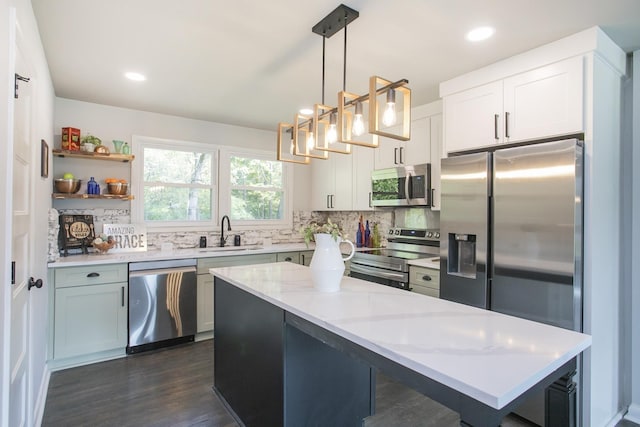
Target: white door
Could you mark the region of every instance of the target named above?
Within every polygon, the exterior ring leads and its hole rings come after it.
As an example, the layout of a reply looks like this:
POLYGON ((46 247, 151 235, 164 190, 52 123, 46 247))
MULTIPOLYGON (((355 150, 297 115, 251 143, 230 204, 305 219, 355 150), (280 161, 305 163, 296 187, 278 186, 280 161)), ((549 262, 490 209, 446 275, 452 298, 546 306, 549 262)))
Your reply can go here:
MULTIPOLYGON (((29 316, 29 282, 33 268, 33 252, 31 247, 32 235, 32 207, 31 202, 32 178, 36 172, 32 164, 33 140, 31 133, 31 120, 32 106, 31 83, 19 82, 19 97, 14 102, 13 180, 12 215, 12 260, 15 264, 15 279, 12 284, 11 313, 10 365, 9 426, 23 426, 31 424, 31 404, 29 400, 29 335, 30 331, 29 316)), ((19 46, 16 47, 16 74, 27 77, 31 75, 19 46)))

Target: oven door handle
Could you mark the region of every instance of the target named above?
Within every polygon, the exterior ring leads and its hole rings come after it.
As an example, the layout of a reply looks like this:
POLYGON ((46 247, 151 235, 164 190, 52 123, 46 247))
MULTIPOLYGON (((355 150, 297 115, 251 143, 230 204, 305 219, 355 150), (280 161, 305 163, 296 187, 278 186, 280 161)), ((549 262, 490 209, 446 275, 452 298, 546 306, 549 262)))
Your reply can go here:
POLYGON ((369 267, 363 266, 352 262, 350 266, 350 271, 359 273, 371 276, 376 277, 403 282, 406 280, 406 275, 402 273, 396 273, 388 271, 384 271, 377 269, 373 270, 369 267))

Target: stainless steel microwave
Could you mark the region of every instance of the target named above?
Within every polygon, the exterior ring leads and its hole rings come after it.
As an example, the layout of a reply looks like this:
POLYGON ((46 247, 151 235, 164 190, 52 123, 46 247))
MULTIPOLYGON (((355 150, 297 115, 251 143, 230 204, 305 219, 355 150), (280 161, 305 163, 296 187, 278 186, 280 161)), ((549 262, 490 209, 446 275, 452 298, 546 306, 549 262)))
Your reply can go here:
POLYGON ((402 206, 423 206, 430 207, 432 202, 431 169, 431 164, 421 164, 419 165, 398 167, 394 168, 375 170, 372 173, 372 206, 387 206, 391 207, 402 206))

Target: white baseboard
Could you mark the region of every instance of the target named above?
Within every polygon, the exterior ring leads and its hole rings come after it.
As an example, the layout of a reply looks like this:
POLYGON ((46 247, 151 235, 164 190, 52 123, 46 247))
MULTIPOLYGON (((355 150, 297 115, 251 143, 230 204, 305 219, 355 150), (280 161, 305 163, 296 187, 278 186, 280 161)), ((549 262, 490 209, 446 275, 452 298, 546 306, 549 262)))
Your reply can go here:
POLYGON ((40 386, 37 399, 34 408, 33 418, 34 422, 33 426, 41 426, 46 403, 46 401, 51 373, 50 369, 45 364, 44 374, 40 386))
POLYGON ((630 406, 627 413, 625 414, 624 419, 633 422, 637 424, 640 424, 640 404, 633 403, 630 406))

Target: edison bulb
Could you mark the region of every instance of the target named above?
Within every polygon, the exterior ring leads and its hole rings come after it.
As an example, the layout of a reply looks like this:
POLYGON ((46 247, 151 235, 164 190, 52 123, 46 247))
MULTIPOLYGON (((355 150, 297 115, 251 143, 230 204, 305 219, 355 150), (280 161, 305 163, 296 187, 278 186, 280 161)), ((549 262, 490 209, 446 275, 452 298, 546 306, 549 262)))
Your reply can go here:
POLYGON ((292 140, 290 145, 289 152, 292 156, 294 153, 294 144, 292 140))
POLYGON ((335 124, 331 124, 328 129, 327 132, 327 141, 331 144, 335 143, 337 140, 337 131, 336 126, 335 124))
POLYGON ((312 150, 314 148, 315 144, 315 140, 313 132, 309 132, 308 135, 306 143, 307 147, 308 150, 312 150))
POLYGON ((394 89, 390 89, 387 93, 386 104, 387 105, 383 115, 383 124, 388 127, 396 124, 397 120, 396 110, 395 106, 396 96, 394 89))
POLYGON ((352 128, 352 133, 356 136, 360 136, 364 134, 365 128, 363 119, 362 114, 356 114, 354 120, 354 122, 352 128))
POLYGON ((384 112, 383 117, 383 124, 388 127, 391 126, 395 125, 397 121, 397 116, 395 107, 395 103, 387 103, 387 106, 384 112))
POLYGON ((329 127, 327 131, 326 138, 328 143, 331 144, 335 143, 338 139, 336 121, 337 123, 337 118, 336 113, 331 113, 330 116, 330 122, 329 127))

